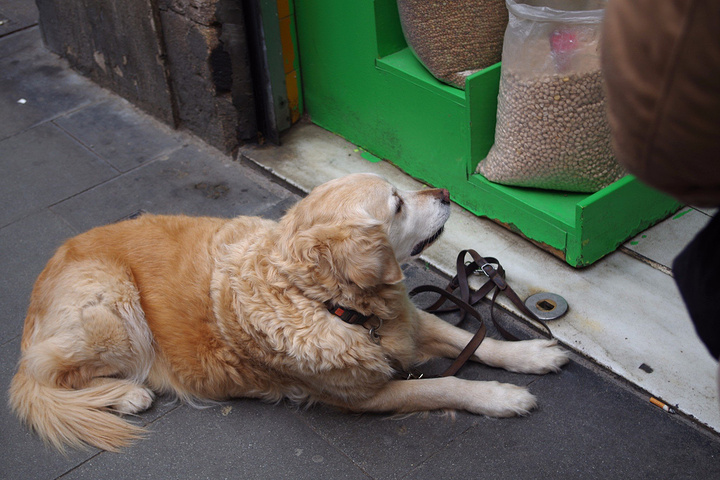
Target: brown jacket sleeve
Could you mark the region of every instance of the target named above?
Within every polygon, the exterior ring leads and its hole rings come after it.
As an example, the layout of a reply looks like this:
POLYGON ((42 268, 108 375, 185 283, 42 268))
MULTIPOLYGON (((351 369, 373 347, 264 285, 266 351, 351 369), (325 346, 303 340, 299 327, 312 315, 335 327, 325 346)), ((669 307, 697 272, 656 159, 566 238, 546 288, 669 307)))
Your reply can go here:
POLYGON ((700 206, 720 206, 720 0, 609 0, 603 30, 602 63, 607 86, 608 115, 617 159, 632 173, 645 182, 689 204, 700 206))

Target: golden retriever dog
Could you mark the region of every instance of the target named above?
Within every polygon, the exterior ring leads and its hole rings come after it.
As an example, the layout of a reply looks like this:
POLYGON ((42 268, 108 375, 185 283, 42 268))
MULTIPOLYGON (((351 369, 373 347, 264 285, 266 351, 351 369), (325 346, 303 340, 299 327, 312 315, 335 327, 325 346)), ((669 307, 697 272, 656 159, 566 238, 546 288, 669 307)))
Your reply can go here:
MULTIPOLYGON (((10 404, 15 413, 46 441, 62 450, 64 446, 93 446, 115 452, 145 431, 114 414, 133 414, 149 408, 156 393, 168 393, 188 402, 246 397, 275 402, 285 398, 302 404, 321 402, 355 412, 409 412, 448 409, 500 417, 525 414, 536 406, 536 400, 524 387, 494 382, 467 381, 453 377, 398 381, 396 374, 433 357, 456 357, 472 335, 414 307, 407 295, 400 264, 418 256, 441 232, 451 210, 448 190, 400 191, 378 176, 358 173, 321 185, 288 211, 279 222, 252 217, 229 219, 149 215, 93 229, 69 240, 54 254, 35 284, 24 327, 19 365, 10 387, 10 404), (338 307, 372 317, 365 325, 347 323, 333 313, 338 307)), ((568 355, 551 340, 507 342, 487 338, 473 355, 473 360, 517 372, 539 374, 560 370, 568 355)))

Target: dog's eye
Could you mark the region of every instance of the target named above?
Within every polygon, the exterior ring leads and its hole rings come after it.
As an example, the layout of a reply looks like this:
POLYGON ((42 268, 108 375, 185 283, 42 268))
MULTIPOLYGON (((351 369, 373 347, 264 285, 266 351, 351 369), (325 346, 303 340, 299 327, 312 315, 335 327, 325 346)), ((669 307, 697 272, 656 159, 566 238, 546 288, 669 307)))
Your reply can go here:
POLYGON ((400 214, 402 210, 404 203, 402 199, 398 195, 397 199, 396 214, 400 214))

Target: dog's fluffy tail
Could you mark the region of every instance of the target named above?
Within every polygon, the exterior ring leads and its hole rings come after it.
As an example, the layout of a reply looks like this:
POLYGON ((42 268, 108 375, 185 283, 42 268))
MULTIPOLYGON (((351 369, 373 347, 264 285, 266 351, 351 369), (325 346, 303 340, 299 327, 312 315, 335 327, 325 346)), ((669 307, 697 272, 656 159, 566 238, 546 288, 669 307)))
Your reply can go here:
POLYGON ((138 385, 128 381, 112 379, 102 384, 78 390, 66 389, 44 384, 25 372, 22 366, 11 382, 9 403, 12 410, 47 442, 62 451, 68 446, 76 448, 85 448, 89 445, 108 451, 116 451, 144 435, 145 430, 126 421, 111 412, 113 408, 138 389, 138 385))

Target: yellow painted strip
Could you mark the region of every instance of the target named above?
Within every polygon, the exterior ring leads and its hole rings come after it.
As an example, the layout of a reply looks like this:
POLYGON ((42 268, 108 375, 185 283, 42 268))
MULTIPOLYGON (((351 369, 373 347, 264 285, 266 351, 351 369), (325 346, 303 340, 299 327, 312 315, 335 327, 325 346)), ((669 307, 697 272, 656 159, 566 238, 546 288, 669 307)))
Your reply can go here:
POLYGON ((291 122, 293 123, 297 122, 300 118, 299 93, 297 75, 294 70, 286 75, 286 87, 288 98, 288 104, 291 116, 291 122))

